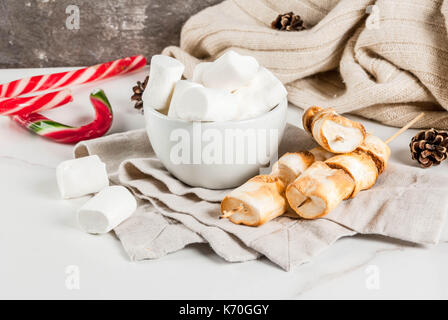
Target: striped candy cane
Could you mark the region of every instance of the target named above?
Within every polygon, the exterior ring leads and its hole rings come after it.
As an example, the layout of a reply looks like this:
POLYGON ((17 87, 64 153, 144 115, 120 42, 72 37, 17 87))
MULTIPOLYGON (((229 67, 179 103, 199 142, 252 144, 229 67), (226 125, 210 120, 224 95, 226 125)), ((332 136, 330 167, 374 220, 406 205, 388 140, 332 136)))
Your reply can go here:
POLYGON ((19 97, 23 95, 39 91, 59 89, 69 86, 73 86, 101 80, 140 69, 146 65, 146 59, 142 56, 133 56, 94 66, 73 71, 37 76, 16 80, 6 84, 0 85, 0 115, 10 116, 19 124, 40 135, 60 143, 75 143, 79 141, 98 137, 104 135, 110 127, 112 122, 112 110, 106 96, 102 90, 92 94, 90 99, 96 111, 96 119, 91 123, 81 127, 70 127, 47 118, 38 112, 55 108, 71 102, 73 98, 69 89, 62 90, 35 96, 19 97))
POLYGON ((0 85, 0 98, 8 98, 15 97, 33 92, 57 89, 69 86, 73 86, 106 79, 118 75, 130 72, 141 68, 146 65, 146 58, 140 55, 139 56, 129 57, 73 71, 56 73, 47 75, 34 76, 13 81, 6 84, 0 85))
POLYGON ((11 116, 19 114, 26 114, 52 109, 66 104, 74 100, 69 89, 58 91, 40 95, 27 97, 16 97, 10 98, 0 99, 0 115, 11 116))
POLYGON ((91 139, 103 136, 108 131, 111 126, 113 118, 113 114, 111 106, 103 90, 98 90, 90 94, 90 100, 95 110, 96 115, 94 120, 89 124, 79 127, 74 127, 63 124, 50 119, 38 113, 24 114, 19 114, 12 117, 13 120, 29 130, 41 136, 57 142, 70 144, 79 142, 79 141, 91 139))

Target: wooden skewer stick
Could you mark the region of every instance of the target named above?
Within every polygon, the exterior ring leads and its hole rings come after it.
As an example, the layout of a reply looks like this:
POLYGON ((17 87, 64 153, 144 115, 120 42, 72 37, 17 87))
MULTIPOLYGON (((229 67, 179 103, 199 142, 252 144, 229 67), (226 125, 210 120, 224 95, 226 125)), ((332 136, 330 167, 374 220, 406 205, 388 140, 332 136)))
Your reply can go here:
POLYGON ((337 141, 344 141, 344 138, 341 136, 337 135, 334 140, 337 141))
POLYGON ((387 144, 388 144, 400 135, 407 130, 414 124, 424 116, 424 112, 421 113, 411 121, 395 133, 384 142, 387 144))

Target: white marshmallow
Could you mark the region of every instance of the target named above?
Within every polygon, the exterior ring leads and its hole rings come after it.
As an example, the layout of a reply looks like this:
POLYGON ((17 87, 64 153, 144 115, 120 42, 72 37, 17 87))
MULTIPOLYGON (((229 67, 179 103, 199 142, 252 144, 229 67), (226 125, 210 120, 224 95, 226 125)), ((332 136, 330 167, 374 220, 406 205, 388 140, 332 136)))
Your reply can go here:
POLYGON ((102 190, 80 208, 78 212, 78 221, 82 229, 89 233, 99 234, 100 233, 106 233, 113 229, 126 219, 130 217, 137 208, 137 204, 136 200, 129 190, 122 186, 111 186, 102 190))
POLYGON ((71 198, 80 197, 89 194, 98 192, 109 185, 109 181, 105 165, 96 154, 91 156, 65 161, 59 164, 56 170, 56 176, 57 182, 62 198, 66 199, 71 198))
POLYGON ((186 90, 190 88, 195 87, 202 86, 198 83, 197 83, 187 80, 178 80, 180 81, 176 82, 173 94, 168 111, 168 117, 173 118, 178 118, 176 111, 176 106, 178 106, 182 104, 182 96, 185 91, 186 90))
POLYGON ((158 110, 165 114, 169 105, 175 84, 175 83, 180 80, 184 71, 184 65, 176 59, 163 55, 156 55, 151 58, 149 80, 147 86, 143 93, 142 98, 144 104, 144 108, 150 108, 158 110))
POLYGON ((204 71, 210 67, 213 63, 211 62, 201 62, 203 63, 198 63, 195 67, 193 71, 193 75, 191 80, 198 83, 203 84, 202 81, 202 76, 204 71))
POLYGON ((197 86, 186 89, 181 96, 179 105, 176 105, 175 109, 179 118, 191 121, 223 121, 232 120, 236 118, 238 110, 237 100, 234 95, 226 91, 218 89, 206 88, 202 86, 197 86))
POLYGON ((239 114, 238 120, 252 118, 269 111, 281 102, 287 95, 287 91, 279 79, 274 74, 264 67, 260 67, 259 70, 254 78, 248 85, 237 90, 234 93, 238 100, 239 114))
POLYGON ((231 92, 247 84, 251 80, 252 80, 258 71, 259 65, 256 59, 250 56, 243 56, 233 51, 228 51, 212 63, 211 65, 204 68, 202 75, 202 82, 206 87, 226 90, 231 92))

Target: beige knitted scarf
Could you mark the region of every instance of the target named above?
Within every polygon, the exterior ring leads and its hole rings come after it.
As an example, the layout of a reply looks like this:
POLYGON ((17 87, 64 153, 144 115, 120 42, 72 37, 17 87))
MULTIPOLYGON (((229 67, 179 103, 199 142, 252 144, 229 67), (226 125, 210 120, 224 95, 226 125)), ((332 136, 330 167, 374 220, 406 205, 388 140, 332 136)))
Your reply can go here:
POLYGON ((290 102, 302 108, 317 105, 334 108, 341 113, 349 112, 393 126, 402 126, 422 111, 426 113, 425 117, 414 126, 418 128, 431 127, 448 129, 448 0, 256 0, 227 0, 217 5, 210 7, 191 17, 182 28, 180 47, 167 47, 163 53, 179 59, 186 65, 185 77, 191 77, 193 68, 198 62, 214 60, 230 48, 242 54, 255 56, 260 63, 275 73, 288 88, 290 102), (272 29, 270 25, 277 15, 291 11, 301 16, 309 28, 304 31, 280 31, 272 29))

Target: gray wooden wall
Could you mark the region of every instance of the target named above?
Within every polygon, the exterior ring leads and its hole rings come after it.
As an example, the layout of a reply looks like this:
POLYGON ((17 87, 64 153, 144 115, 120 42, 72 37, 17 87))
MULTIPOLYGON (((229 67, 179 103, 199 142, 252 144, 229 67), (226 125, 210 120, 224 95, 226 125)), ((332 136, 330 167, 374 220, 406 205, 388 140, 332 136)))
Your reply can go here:
MULTIPOLYGON (((142 54, 148 57, 159 52, 167 45, 178 44, 181 27, 188 17, 204 8, 223 0, 63 0, 0 0, 0 68, 89 65, 131 55, 142 54), (68 5, 76 5, 79 9, 79 29, 68 29, 65 22, 73 12, 65 13, 68 5)), ((72 22, 71 27, 76 26, 72 22)))

